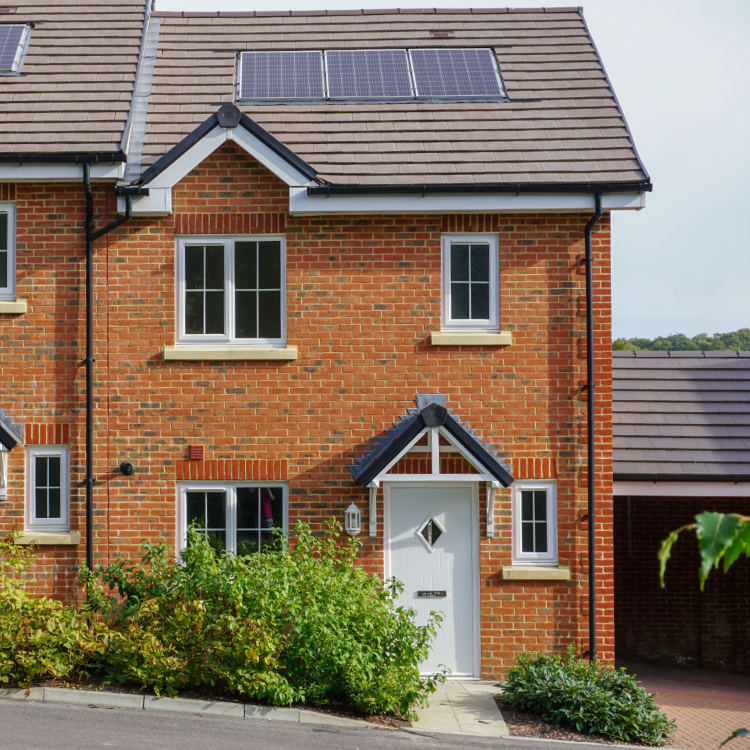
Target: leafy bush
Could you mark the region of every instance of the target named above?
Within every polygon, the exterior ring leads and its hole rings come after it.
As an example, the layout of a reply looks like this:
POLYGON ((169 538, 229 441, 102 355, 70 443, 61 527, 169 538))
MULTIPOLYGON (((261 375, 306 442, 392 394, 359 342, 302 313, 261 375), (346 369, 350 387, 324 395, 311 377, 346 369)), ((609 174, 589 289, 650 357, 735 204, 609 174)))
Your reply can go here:
POLYGON ((576 658, 571 644, 565 659, 557 655, 523 653, 518 657, 516 666, 509 670, 507 682, 503 683, 504 699, 512 706, 530 711, 557 725, 570 727, 580 732, 603 735, 628 742, 640 742, 652 745, 662 745, 675 730, 675 722, 666 718, 653 701, 653 694, 647 693, 627 671, 576 658))
POLYGON ((104 635, 107 629, 94 614, 80 612, 55 600, 31 597, 22 588, 30 580, 16 577, 28 569, 33 560, 33 551, 26 547, 17 545, 11 536, 0 541, 0 683, 8 683, 25 687, 39 680, 53 678, 62 679, 81 675, 104 650, 104 635))
POLYGON ((418 666, 426 657, 439 620, 435 615, 425 627, 414 624, 414 611, 394 606, 393 595, 398 584, 384 588, 382 582, 356 565, 359 540, 340 541, 340 528, 333 521, 326 536, 317 539, 304 524, 297 528, 296 546, 241 557, 213 550, 202 534, 191 531, 182 566, 174 562, 163 545, 148 545, 141 563, 123 561, 97 572, 103 582, 119 594, 113 599, 100 595, 97 608, 108 612, 115 628, 105 662, 113 677, 172 694, 181 689, 213 686, 280 705, 297 701, 320 705, 335 701, 345 701, 364 713, 400 713, 406 716, 432 692, 440 676, 421 680, 418 666))

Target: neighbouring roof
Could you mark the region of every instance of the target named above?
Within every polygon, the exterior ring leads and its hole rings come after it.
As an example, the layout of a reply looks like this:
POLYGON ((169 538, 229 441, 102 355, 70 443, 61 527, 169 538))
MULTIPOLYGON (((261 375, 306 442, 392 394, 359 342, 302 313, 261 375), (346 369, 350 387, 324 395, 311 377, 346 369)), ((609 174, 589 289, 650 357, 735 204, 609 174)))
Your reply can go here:
POLYGON ((122 0, 107 4, 93 0, 74 1, 24 0, 18 6, 0 9, 0 23, 33 24, 27 49, 18 75, 5 75, 0 80, 0 155, 39 153, 46 154, 103 152, 120 153, 130 107, 144 21, 146 0, 122 0))
POLYGON ((142 163, 147 168, 215 112, 220 104, 234 101, 237 54, 244 50, 302 50, 443 47, 493 47, 509 101, 326 102, 240 105, 244 113, 316 170, 322 183, 370 186, 425 185, 549 185, 557 187, 612 183, 633 189, 650 189, 650 181, 638 155, 579 8, 512 10, 362 10, 358 11, 210 13, 154 12, 152 22, 159 24, 158 47, 148 103, 142 163))
POLYGON ((613 375, 614 480, 663 480, 750 481, 750 352, 696 351, 660 352, 652 351, 614 352, 613 375))
POLYGON ((480 436, 462 422, 459 416, 452 413, 452 409, 445 407, 446 399, 445 394, 416 394, 417 407, 408 409, 406 414, 401 416, 398 421, 381 436, 374 439, 366 452, 349 467, 355 480, 365 486, 380 475, 406 448, 430 427, 442 427, 452 440, 469 453, 475 461, 504 486, 509 486, 513 480, 509 466, 503 463, 493 449, 484 444, 480 436))

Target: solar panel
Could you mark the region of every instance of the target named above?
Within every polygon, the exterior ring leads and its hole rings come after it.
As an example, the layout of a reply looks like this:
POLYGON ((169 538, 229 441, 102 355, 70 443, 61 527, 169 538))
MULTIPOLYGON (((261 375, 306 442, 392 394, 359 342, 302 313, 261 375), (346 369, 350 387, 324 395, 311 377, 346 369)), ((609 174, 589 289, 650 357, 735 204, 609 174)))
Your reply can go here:
POLYGON ((324 97, 322 55, 320 51, 263 51, 259 52, 242 52, 241 57, 240 84, 240 99, 319 99, 324 97))
POLYGON ((413 97, 407 54, 405 49, 370 49, 366 50, 332 50, 326 52, 326 65, 328 81, 328 96, 332 98, 345 98, 372 97, 376 98, 399 97, 413 97))
POLYGON ((24 34, 26 27, 25 25, 0 25, 0 71, 11 72, 15 71, 15 65, 19 50, 19 46, 24 34))
POLYGON ((504 96, 493 53, 490 49, 441 48, 443 49, 411 49, 410 54, 417 93, 419 97, 434 96, 504 96))

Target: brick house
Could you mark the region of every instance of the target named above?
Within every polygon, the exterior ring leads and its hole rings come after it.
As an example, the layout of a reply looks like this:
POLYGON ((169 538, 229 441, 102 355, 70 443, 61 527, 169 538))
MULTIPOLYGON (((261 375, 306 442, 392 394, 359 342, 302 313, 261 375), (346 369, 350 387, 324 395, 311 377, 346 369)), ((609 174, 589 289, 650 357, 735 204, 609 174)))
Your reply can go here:
POLYGON ((725 351, 614 352, 613 373, 615 611, 617 659, 655 661, 750 671, 750 627, 748 623, 750 560, 742 556, 728 572, 712 572, 702 592, 698 586, 699 555, 695 537, 684 535, 675 545, 665 577, 665 588, 659 586, 657 551, 662 540, 673 530, 692 522, 701 511, 750 514, 750 353, 725 351), (650 617, 641 616, 647 607, 650 617))
POLYGON ((611 474, 610 211, 641 208, 650 185, 579 9, 163 14, 127 1, 117 7, 26 4, 4 18, 2 30, 18 47, 4 78, 0 217, 4 216, 6 287, 1 289, 3 480, 0 525, 39 545, 38 590, 68 599, 77 596, 77 566, 137 554, 143 539, 181 546, 192 521, 230 550, 253 551, 302 519, 317 528, 355 506, 361 518, 362 563, 370 572, 404 579, 406 604, 447 613, 432 660, 465 677, 497 676, 522 648, 561 648, 570 642, 610 660, 614 653, 611 474), (597 606, 589 609, 593 549, 597 606), (587 450, 587 409, 597 427, 587 450), (589 501, 597 512, 589 535, 589 501))

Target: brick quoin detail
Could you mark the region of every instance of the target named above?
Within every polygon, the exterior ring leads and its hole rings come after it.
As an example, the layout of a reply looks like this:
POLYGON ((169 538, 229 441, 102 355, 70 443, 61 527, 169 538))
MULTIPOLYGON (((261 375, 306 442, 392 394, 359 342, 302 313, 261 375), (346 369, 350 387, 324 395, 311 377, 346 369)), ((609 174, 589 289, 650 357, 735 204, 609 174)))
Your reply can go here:
MULTIPOLYGON (((571 567, 570 582, 503 580, 501 567, 512 563, 511 491, 499 489, 495 499, 494 538, 486 538, 485 492, 479 491, 479 555, 482 675, 499 678, 522 649, 562 651, 571 641, 580 650, 587 648, 586 495, 578 480, 586 460, 585 405, 577 396, 585 374, 585 322, 578 313, 585 280, 580 273, 584 228, 592 212, 558 214, 289 216, 288 187, 232 143, 223 145, 173 188, 171 216, 134 218, 94 244, 94 561, 140 556, 142 540, 175 545, 177 480, 288 481, 290 529, 301 519, 318 531, 355 501, 368 529, 368 491, 354 482, 347 466, 413 402, 415 393, 446 393, 449 404, 503 456, 511 459, 517 477, 557 479, 560 564, 571 567), (175 343, 175 235, 284 234, 286 239, 287 341, 299 350, 293 361, 164 361, 162 349, 175 343), (458 231, 498 233, 500 253, 500 322, 514 337, 509 347, 431 346, 431 333, 441 326, 441 235, 458 231), (187 461, 187 446, 205 444, 208 460, 187 461), (134 461, 137 473, 125 477, 115 469, 125 459, 134 461)), ((4 407, 20 423, 48 430, 67 425, 71 459, 71 528, 84 533, 85 356, 83 194, 80 184, 16 184, 18 296, 29 301, 28 313, 2 320, 4 407)), ((593 231, 595 322, 598 589, 599 653, 604 660, 614 656, 611 457, 610 217, 606 214, 593 231)), ((73 600, 78 594, 77 567, 84 558, 84 543, 77 548, 44 548, 35 590, 73 600)), ((8 497, 0 517, 0 532, 24 526, 24 451, 9 452, 8 497)), ((383 507, 381 491, 374 538, 362 534, 361 565, 370 572, 383 576, 383 507)), ((96 217, 112 216, 116 208, 111 186, 94 185, 96 217)))

